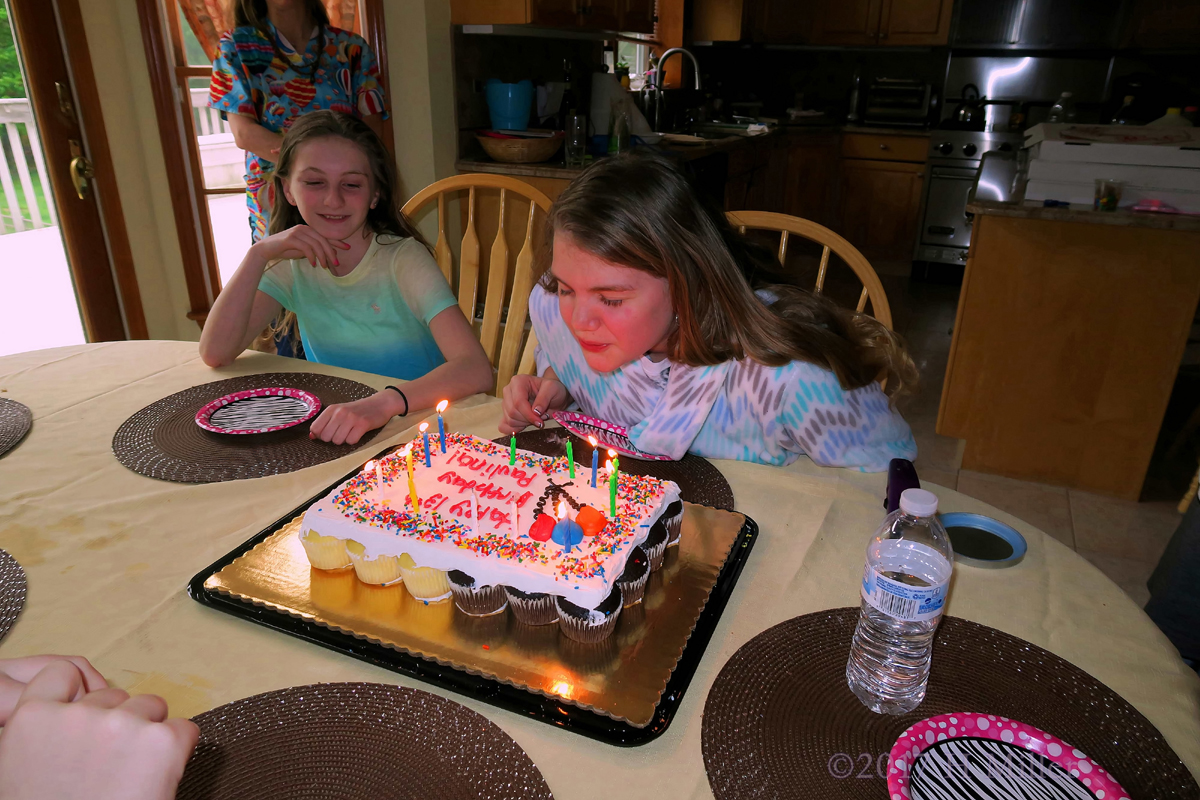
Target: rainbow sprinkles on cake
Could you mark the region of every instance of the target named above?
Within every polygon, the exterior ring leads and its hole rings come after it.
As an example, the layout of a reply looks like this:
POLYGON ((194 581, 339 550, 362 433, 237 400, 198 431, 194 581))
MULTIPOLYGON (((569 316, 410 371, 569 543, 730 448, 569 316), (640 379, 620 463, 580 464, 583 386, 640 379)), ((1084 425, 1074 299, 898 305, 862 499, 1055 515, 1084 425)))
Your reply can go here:
POLYGON ((607 472, 601 468, 593 489, 591 468, 577 463, 572 480, 566 456, 550 457, 506 446, 469 435, 448 433, 444 453, 437 434, 411 442, 411 474, 407 457, 397 452, 366 468, 306 510, 299 535, 315 567, 347 566, 352 553, 356 566, 395 561, 406 574, 404 581, 416 597, 421 597, 416 573, 423 569, 433 577, 441 570, 473 581, 476 587, 508 587, 522 593, 556 595, 584 609, 596 608, 611 595, 636 547, 645 544, 655 523, 668 514, 676 532, 681 511, 679 488, 674 482, 617 471, 614 515, 607 472), (320 541, 342 551, 341 561, 320 559, 320 541))

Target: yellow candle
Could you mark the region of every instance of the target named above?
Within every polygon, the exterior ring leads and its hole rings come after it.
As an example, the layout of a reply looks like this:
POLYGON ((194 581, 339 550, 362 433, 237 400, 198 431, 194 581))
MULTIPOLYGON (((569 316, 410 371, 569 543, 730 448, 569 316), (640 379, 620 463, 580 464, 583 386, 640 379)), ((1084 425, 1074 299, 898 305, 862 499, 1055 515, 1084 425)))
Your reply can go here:
POLYGON ((405 448, 404 453, 407 457, 407 468, 409 491, 414 515, 419 513, 419 503, 414 478, 412 456, 412 447, 411 443, 405 448))

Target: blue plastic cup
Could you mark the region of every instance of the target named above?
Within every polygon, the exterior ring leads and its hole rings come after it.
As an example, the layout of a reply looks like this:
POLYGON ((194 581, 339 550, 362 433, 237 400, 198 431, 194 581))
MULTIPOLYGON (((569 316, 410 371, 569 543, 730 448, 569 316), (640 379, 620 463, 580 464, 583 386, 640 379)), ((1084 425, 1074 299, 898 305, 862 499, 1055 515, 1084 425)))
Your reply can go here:
POLYGON ((493 130, 527 130, 533 102, 534 88, 531 80, 523 80, 517 83, 505 83, 493 78, 485 82, 486 94, 493 130))

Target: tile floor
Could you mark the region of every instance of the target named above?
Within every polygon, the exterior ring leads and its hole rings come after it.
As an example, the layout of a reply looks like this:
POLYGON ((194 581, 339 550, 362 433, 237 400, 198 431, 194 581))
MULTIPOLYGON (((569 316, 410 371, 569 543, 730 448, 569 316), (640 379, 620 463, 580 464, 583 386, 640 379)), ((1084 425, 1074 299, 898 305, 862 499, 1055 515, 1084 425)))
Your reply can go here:
POLYGON ((920 479, 962 492, 1028 521, 1073 549, 1098 567, 1141 606, 1150 598, 1145 584, 1181 518, 1173 502, 1132 502, 1060 487, 997 476, 961 469, 963 441, 935 433, 936 419, 952 335, 959 287, 909 281, 907 265, 879 268, 892 307, 895 329, 905 337, 923 378, 919 395, 903 400, 899 406, 913 429, 920 453, 915 463, 920 479))

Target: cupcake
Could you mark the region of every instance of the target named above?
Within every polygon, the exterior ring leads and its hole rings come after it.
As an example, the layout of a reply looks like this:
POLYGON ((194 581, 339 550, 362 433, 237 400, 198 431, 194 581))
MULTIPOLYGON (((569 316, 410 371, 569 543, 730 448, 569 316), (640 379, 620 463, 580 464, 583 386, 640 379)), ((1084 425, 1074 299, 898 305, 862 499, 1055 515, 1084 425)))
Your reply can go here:
POLYGON ((650 576, 649 559, 644 549, 640 546, 634 548, 626 563, 625 570, 615 583, 621 590, 624 608, 627 608, 642 602, 647 582, 650 576))
POLYGON ((611 634, 619 617, 622 608, 621 589, 615 585, 610 594, 594 609, 581 608, 560 596, 556 598, 560 632, 574 641, 586 644, 601 642, 611 634))
POLYGON ((676 546, 680 542, 683 516, 683 506, 682 501, 676 500, 669 505, 659 519, 664 525, 668 533, 668 538, 667 547, 676 546))
POLYGON ((478 617, 494 615, 503 612, 509 601, 503 587, 499 585, 478 585, 472 576, 457 570, 450 570, 447 575, 456 606, 465 614, 478 617))
POLYGON ((656 571, 661 567, 668 542, 668 533, 666 527, 660 518, 651 527, 648 537, 641 545, 647 554, 651 571, 656 571))
POLYGON ((300 540, 312 567, 325 570, 336 570, 351 566, 351 561, 345 546, 345 541, 336 537, 321 535, 311 528, 306 532, 300 535, 300 540))
POLYGON ((399 558, 395 556, 382 555, 372 559, 366 558, 365 547, 356 541, 346 539, 345 548, 353 565, 358 578, 364 583, 381 586, 387 586, 403 580, 400 570, 399 558))
POLYGON ((406 552, 399 557, 399 565, 404 584, 412 596, 416 599, 428 602, 433 602, 448 599, 451 595, 451 590, 446 572, 428 567, 419 567, 406 552))
POLYGON ((543 593, 526 593, 509 586, 503 586, 504 591, 508 599, 509 606, 517 620, 526 625, 536 626, 552 624, 558 621, 558 615, 554 595, 543 593))

